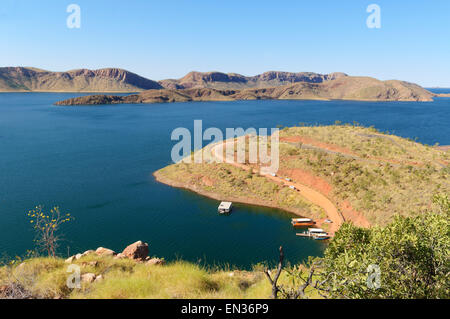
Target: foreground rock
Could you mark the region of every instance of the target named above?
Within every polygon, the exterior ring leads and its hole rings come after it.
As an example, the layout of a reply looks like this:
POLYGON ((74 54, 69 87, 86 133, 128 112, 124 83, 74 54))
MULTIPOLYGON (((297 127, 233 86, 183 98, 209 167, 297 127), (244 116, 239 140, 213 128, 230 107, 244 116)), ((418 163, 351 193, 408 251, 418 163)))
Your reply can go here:
POLYGON ((95 251, 97 255, 104 256, 113 256, 117 254, 113 251, 113 250, 101 247, 100 247, 95 251))
POLYGON ((93 273, 86 273, 81 275, 81 281, 84 282, 90 283, 94 282, 95 278, 96 280, 96 275, 93 273))
POLYGON ((68 258, 65 260, 65 263, 70 264, 75 260, 75 256, 72 256, 68 258))
POLYGON ((141 241, 138 241, 126 247, 122 253, 125 256, 129 258, 134 260, 143 261, 148 257, 149 251, 148 244, 141 241))
POLYGON ((95 282, 100 282, 104 280, 102 279, 104 279, 102 275, 98 275, 98 277, 97 275, 94 281, 95 282))
POLYGON ((147 265, 163 265, 165 264, 165 260, 163 259, 156 258, 152 258, 148 260, 144 263, 147 265))
POLYGON ((95 250, 88 250, 83 253, 79 253, 70 257, 65 260, 65 263, 70 264, 77 260, 89 255, 94 254, 100 256, 112 256, 116 259, 125 259, 127 258, 136 261, 142 262, 150 260, 149 253, 149 244, 141 241, 134 242, 136 243, 131 244, 124 249, 122 253, 117 253, 109 248, 99 247, 95 250))

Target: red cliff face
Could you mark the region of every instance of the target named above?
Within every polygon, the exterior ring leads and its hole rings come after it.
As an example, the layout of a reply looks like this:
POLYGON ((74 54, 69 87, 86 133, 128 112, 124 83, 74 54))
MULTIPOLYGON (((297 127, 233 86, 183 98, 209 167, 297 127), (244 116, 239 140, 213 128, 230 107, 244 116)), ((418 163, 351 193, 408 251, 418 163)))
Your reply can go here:
POLYGON ((181 79, 174 79, 158 81, 162 86, 169 89, 207 88, 224 89, 266 88, 269 87, 285 85, 291 83, 305 82, 306 83, 320 83, 338 78, 347 76, 345 73, 339 73, 325 74, 325 75, 309 72, 302 72, 298 73, 275 71, 270 71, 259 75, 247 77, 239 74, 233 73, 209 72, 196 72, 194 71, 189 73, 181 79))

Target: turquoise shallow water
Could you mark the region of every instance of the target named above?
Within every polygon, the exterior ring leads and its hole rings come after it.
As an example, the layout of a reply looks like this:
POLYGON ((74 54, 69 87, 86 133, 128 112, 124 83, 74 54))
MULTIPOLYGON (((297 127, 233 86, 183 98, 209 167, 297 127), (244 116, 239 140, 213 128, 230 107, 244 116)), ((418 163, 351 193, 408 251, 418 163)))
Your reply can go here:
POLYGON ((216 211, 218 202, 184 190, 176 189, 155 182, 150 173, 170 163, 170 151, 175 142, 170 140, 171 131, 177 127, 192 128, 194 119, 203 119, 203 127, 244 127, 274 127, 278 125, 295 125, 301 122, 331 124, 336 120, 347 122, 356 121, 430 144, 450 144, 450 99, 441 98, 429 103, 382 103, 331 101, 251 101, 102 106, 92 107, 56 107, 52 105, 55 101, 75 96, 77 94, 29 93, 2 93, 0 100, 0 253, 9 255, 22 254, 32 247, 33 232, 26 218, 26 212, 36 205, 58 205, 77 219, 65 228, 65 239, 61 252, 65 254, 67 245, 72 253, 102 246, 120 251, 126 244, 139 240, 150 242, 150 253, 171 260, 178 258, 209 264, 228 264, 244 267, 275 258, 280 245, 284 245, 288 261, 295 262, 304 260, 310 255, 321 255, 326 244, 296 237, 289 224, 290 215, 277 210, 238 204, 230 217, 218 216, 216 211))

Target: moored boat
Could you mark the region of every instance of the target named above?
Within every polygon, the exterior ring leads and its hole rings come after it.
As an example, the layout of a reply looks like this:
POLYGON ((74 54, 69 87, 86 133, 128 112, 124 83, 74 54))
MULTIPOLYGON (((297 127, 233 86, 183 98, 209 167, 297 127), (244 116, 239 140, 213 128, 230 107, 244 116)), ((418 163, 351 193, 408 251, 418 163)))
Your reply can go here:
POLYGON ((295 227, 302 227, 313 226, 316 224, 312 219, 306 218, 294 218, 292 219, 291 220, 291 224, 295 227))
POLYGON ((226 214, 231 212, 232 208, 232 202, 221 202, 218 208, 218 212, 221 214, 226 214))
POLYGON ((326 240, 330 238, 330 236, 326 233, 320 233, 312 235, 312 238, 316 240, 326 240))
POLYGON ((309 228, 308 230, 301 233, 296 233, 297 236, 309 237, 314 239, 315 240, 326 240, 330 238, 331 236, 326 232, 322 229, 318 228, 309 228))

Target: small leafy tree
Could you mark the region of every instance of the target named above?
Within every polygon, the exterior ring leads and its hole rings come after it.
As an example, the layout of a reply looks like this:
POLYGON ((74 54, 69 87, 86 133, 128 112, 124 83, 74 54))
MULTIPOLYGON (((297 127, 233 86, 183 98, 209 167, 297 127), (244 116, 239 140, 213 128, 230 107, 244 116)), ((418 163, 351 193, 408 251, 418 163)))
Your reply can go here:
POLYGON ((276 284, 281 272, 282 257, 274 280, 268 276, 272 287, 272 298, 276 298, 279 291, 284 298, 306 298, 305 291, 307 287, 314 289, 324 298, 389 298, 402 299, 425 298, 450 298, 450 202, 447 194, 434 195, 433 204, 437 206, 433 211, 425 212, 418 216, 408 217, 396 216, 391 223, 384 227, 373 227, 369 229, 360 228, 348 223, 343 224, 326 249, 324 257, 316 259, 309 267, 308 274, 295 268, 286 270, 288 274, 296 280, 302 280, 302 284, 293 282, 291 288, 276 284))
POLYGON ((418 216, 405 218, 400 216, 395 217, 394 221, 385 227, 374 227, 370 229, 362 229, 349 224, 344 224, 331 242, 325 253, 324 262, 326 275, 332 273, 336 275, 333 285, 329 290, 329 296, 337 298, 449 298, 450 254, 450 203, 447 195, 436 195, 432 201, 439 207, 431 212, 425 212, 418 216), (370 275, 367 271, 375 266, 379 269, 379 287, 371 288, 367 281, 370 275))
POLYGON ((34 228, 36 233, 35 242, 40 249, 47 252, 48 256, 55 257, 56 255, 56 250, 58 247, 58 243, 61 239, 61 237, 57 235, 58 230, 61 225, 74 219, 69 213, 63 214, 58 207, 53 207, 49 212, 45 212, 42 206, 36 206, 35 208, 27 213, 34 228))

